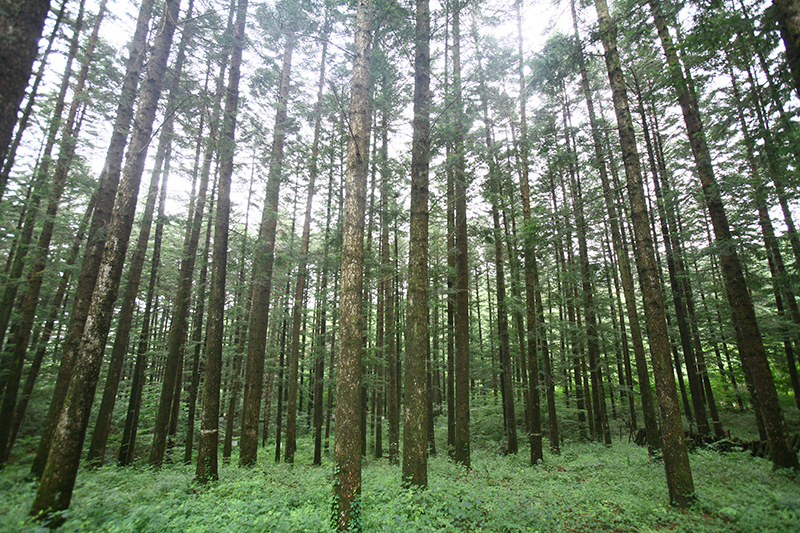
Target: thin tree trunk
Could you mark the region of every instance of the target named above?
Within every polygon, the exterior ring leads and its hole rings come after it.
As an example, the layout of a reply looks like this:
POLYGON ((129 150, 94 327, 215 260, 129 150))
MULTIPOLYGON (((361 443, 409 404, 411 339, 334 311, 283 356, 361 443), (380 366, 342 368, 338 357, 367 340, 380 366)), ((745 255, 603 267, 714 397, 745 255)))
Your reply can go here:
POLYGON ((460 18, 461 2, 457 0, 453 8, 453 81, 455 132, 453 155, 454 159, 455 251, 456 278, 454 287, 455 295, 455 318, 454 322, 455 334, 454 373, 454 418, 455 424, 454 457, 455 461, 470 468, 470 409, 469 312, 468 259, 466 179, 463 115, 460 46, 460 18))
MULTIPOLYGON (((539 368, 537 338, 538 328, 535 305, 535 291, 534 272, 536 259, 532 243, 525 242, 524 247, 526 302, 527 313, 526 317, 528 365, 531 409, 531 426, 529 436, 531 465, 539 464, 543 459, 539 383, 539 368)), ((520 93, 520 136, 518 149, 520 156, 520 190, 522 198, 523 220, 526 227, 531 223, 528 149, 526 107, 526 83, 524 77, 521 2, 518 0, 515 4, 517 18, 518 42, 518 66, 520 93)))
POLYGON ((195 476, 199 482, 218 479, 218 466, 217 462, 219 434, 220 388, 224 322, 225 289, 230 209, 230 193, 234 162, 235 134, 239 96, 240 70, 245 39, 245 28, 248 0, 238 0, 235 23, 232 31, 233 42, 219 150, 220 166, 218 185, 211 282, 210 287, 202 418, 196 471, 195 476))

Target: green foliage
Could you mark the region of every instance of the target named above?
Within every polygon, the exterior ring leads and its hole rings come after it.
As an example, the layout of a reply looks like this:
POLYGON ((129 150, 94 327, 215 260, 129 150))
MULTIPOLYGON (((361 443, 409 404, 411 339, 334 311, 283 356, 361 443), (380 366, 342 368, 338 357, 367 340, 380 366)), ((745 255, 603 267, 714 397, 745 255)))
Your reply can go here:
MULTIPOLYGON (((473 447, 472 471, 453 463, 445 454, 430 458, 428 488, 425 492, 401 487, 400 469, 384 460, 365 458, 359 516, 364 531, 418 532, 615 531, 791 531, 800 519, 800 482, 783 472, 773 472, 770 462, 742 453, 721 454, 704 449, 690 454, 700 506, 683 513, 668 506, 662 461, 649 459, 645 449, 622 441, 609 448, 595 444, 567 444, 561 456, 546 456, 544 466, 530 468, 525 449, 515 456, 501 456, 492 452, 496 442, 473 447)), ((330 457, 322 467, 310 467, 310 439, 300 439, 296 465, 264 461, 254 470, 221 465, 220 481, 199 485, 194 479, 194 466, 172 465, 159 470, 110 467, 81 472, 67 523, 58 531, 127 532, 139 531, 294 532, 330 531, 331 481, 330 457)), ((0 475, 0 531, 31 531, 27 514, 36 486, 24 480, 27 468, 9 467, 0 475)))

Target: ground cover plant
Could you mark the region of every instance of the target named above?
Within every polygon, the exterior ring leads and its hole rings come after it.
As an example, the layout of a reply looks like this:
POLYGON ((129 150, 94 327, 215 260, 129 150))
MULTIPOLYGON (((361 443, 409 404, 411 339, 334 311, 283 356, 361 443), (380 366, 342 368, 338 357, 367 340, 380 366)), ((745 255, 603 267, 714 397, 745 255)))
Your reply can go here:
MULTIPOLYGON (((565 441, 560 455, 546 454, 544 463, 531 468, 524 449, 518 455, 498 455, 497 442, 481 438, 473 450, 472 468, 468 470, 441 453, 429 460, 429 489, 422 491, 401 487, 401 470, 384 459, 364 458, 362 499, 358 519, 364 532, 490 532, 603 531, 626 532, 673 531, 701 532, 796 531, 800 518, 800 479, 786 471, 773 470, 771 462, 744 452, 721 453, 710 449, 695 449, 690 455, 699 504, 683 512, 667 504, 662 460, 649 458, 646 448, 628 442, 627 436, 617 434, 612 446, 565 441)), ((158 470, 140 466, 122 468, 112 465, 81 471, 67 521, 58 532, 330 532, 333 461, 326 455, 321 466, 311 466, 311 437, 300 438, 295 465, 273 462, 270 454, 262 453, 257 467, 221 466, 219 481, 203 485, 195 482, 193 465, 167 464, 158 470)), ((25 481, 26 465, 10 465, 0 476, 0 532, 36 531, 27 515, 36 485, 25 481)), ((747 416, 729 414, 731 426, 747 416)))

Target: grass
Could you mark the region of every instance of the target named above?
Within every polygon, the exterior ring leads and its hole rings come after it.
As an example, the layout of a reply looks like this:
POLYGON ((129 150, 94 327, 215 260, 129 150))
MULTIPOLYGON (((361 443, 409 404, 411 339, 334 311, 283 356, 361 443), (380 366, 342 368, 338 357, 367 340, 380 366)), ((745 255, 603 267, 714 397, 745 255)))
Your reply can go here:
MULTIPOLYGON (((719 454, 708 450, 693 451, 691 459, 699 505, 686 512, 668 506, 663 462, 649 458, 645 449, 628 443, 626 438, 609 448, 594 444, 567 443, 560 456, 547 455, 544 465, 528 467, 526 448, 518 456, 498 456, 487 446, 473 450, 473 468, 468 471, 440 454, 429 461, 429 490, 417 491, 401 488, 399 468, 382 459, 365 459, 363 471, 362 522, 364 531, 462 532, 608 531, 617 532, 684 531, 796 531, 800 522, 800 481, 784 472, 773 471, 770 462, 742 453, 719 454)), ((322 467, 309 466, 311 441, 300 442, 296 465, 274 464, 262 450, 262 460, 254 470, 222 465, 219 482, 203 485, 194 482, 192 466, 170 465, 157 471, 141 467, 123 469, 113 466, 80 473, 68 519, 60 532, 313 532, 329 530, 332 462, 329 456, 322 467)), ((23 480, 28 466, 9 466, 0 476, 0 532, 35 531, 26 517, 36 486, 23 480)))

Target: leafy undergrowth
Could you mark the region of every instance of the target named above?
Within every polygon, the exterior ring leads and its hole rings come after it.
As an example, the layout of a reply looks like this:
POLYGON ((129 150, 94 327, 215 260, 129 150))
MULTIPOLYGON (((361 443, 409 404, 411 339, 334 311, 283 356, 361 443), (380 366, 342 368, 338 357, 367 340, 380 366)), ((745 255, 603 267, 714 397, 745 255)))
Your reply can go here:
MULTIPOLYGON (((663 462, 648 458, 646 449, 615 440, 613 448, 590 444, 567 444, 560 456, 546 455, 544 465, 527 466, 527 448, 517 456, 499 456, 486 449, 473 449, 471 471, 457 465, 441 454, 429 462, 429 488, 424 492, 401 488, 399 466, 390 466, 386 460, 365 459, 360 520, 364 531, 462 532, 529 532, 768 531, 781 532, 796 531, 800 520, 800 479, 772 470, 770 462, 742 453, 721 454, 703 449, 690 454, 699 504, 687 512, 668 506, 663 462)), ((218 482, 202 486, 193 480, 193 467, 172 465, 157 471, 141 467, 125 469, 109 466, 93 471, 81 470, 67 521, 59 532, 307 532, 328 531, 331 502, 332 463, 329 457, 322 467, 309 466, 310 458, 299 452, 295 466, 266 461, 268 453, 261 451, 262 461, 255 470, 222 465, 218 482)), ((32 531, 36 529, 26 517, 36 486, 23 480, 28 468, 10 466, 0 476, 0 532, 32 531)), ((299 450, 310 449, 310 442, 300 442, 299 450)))

